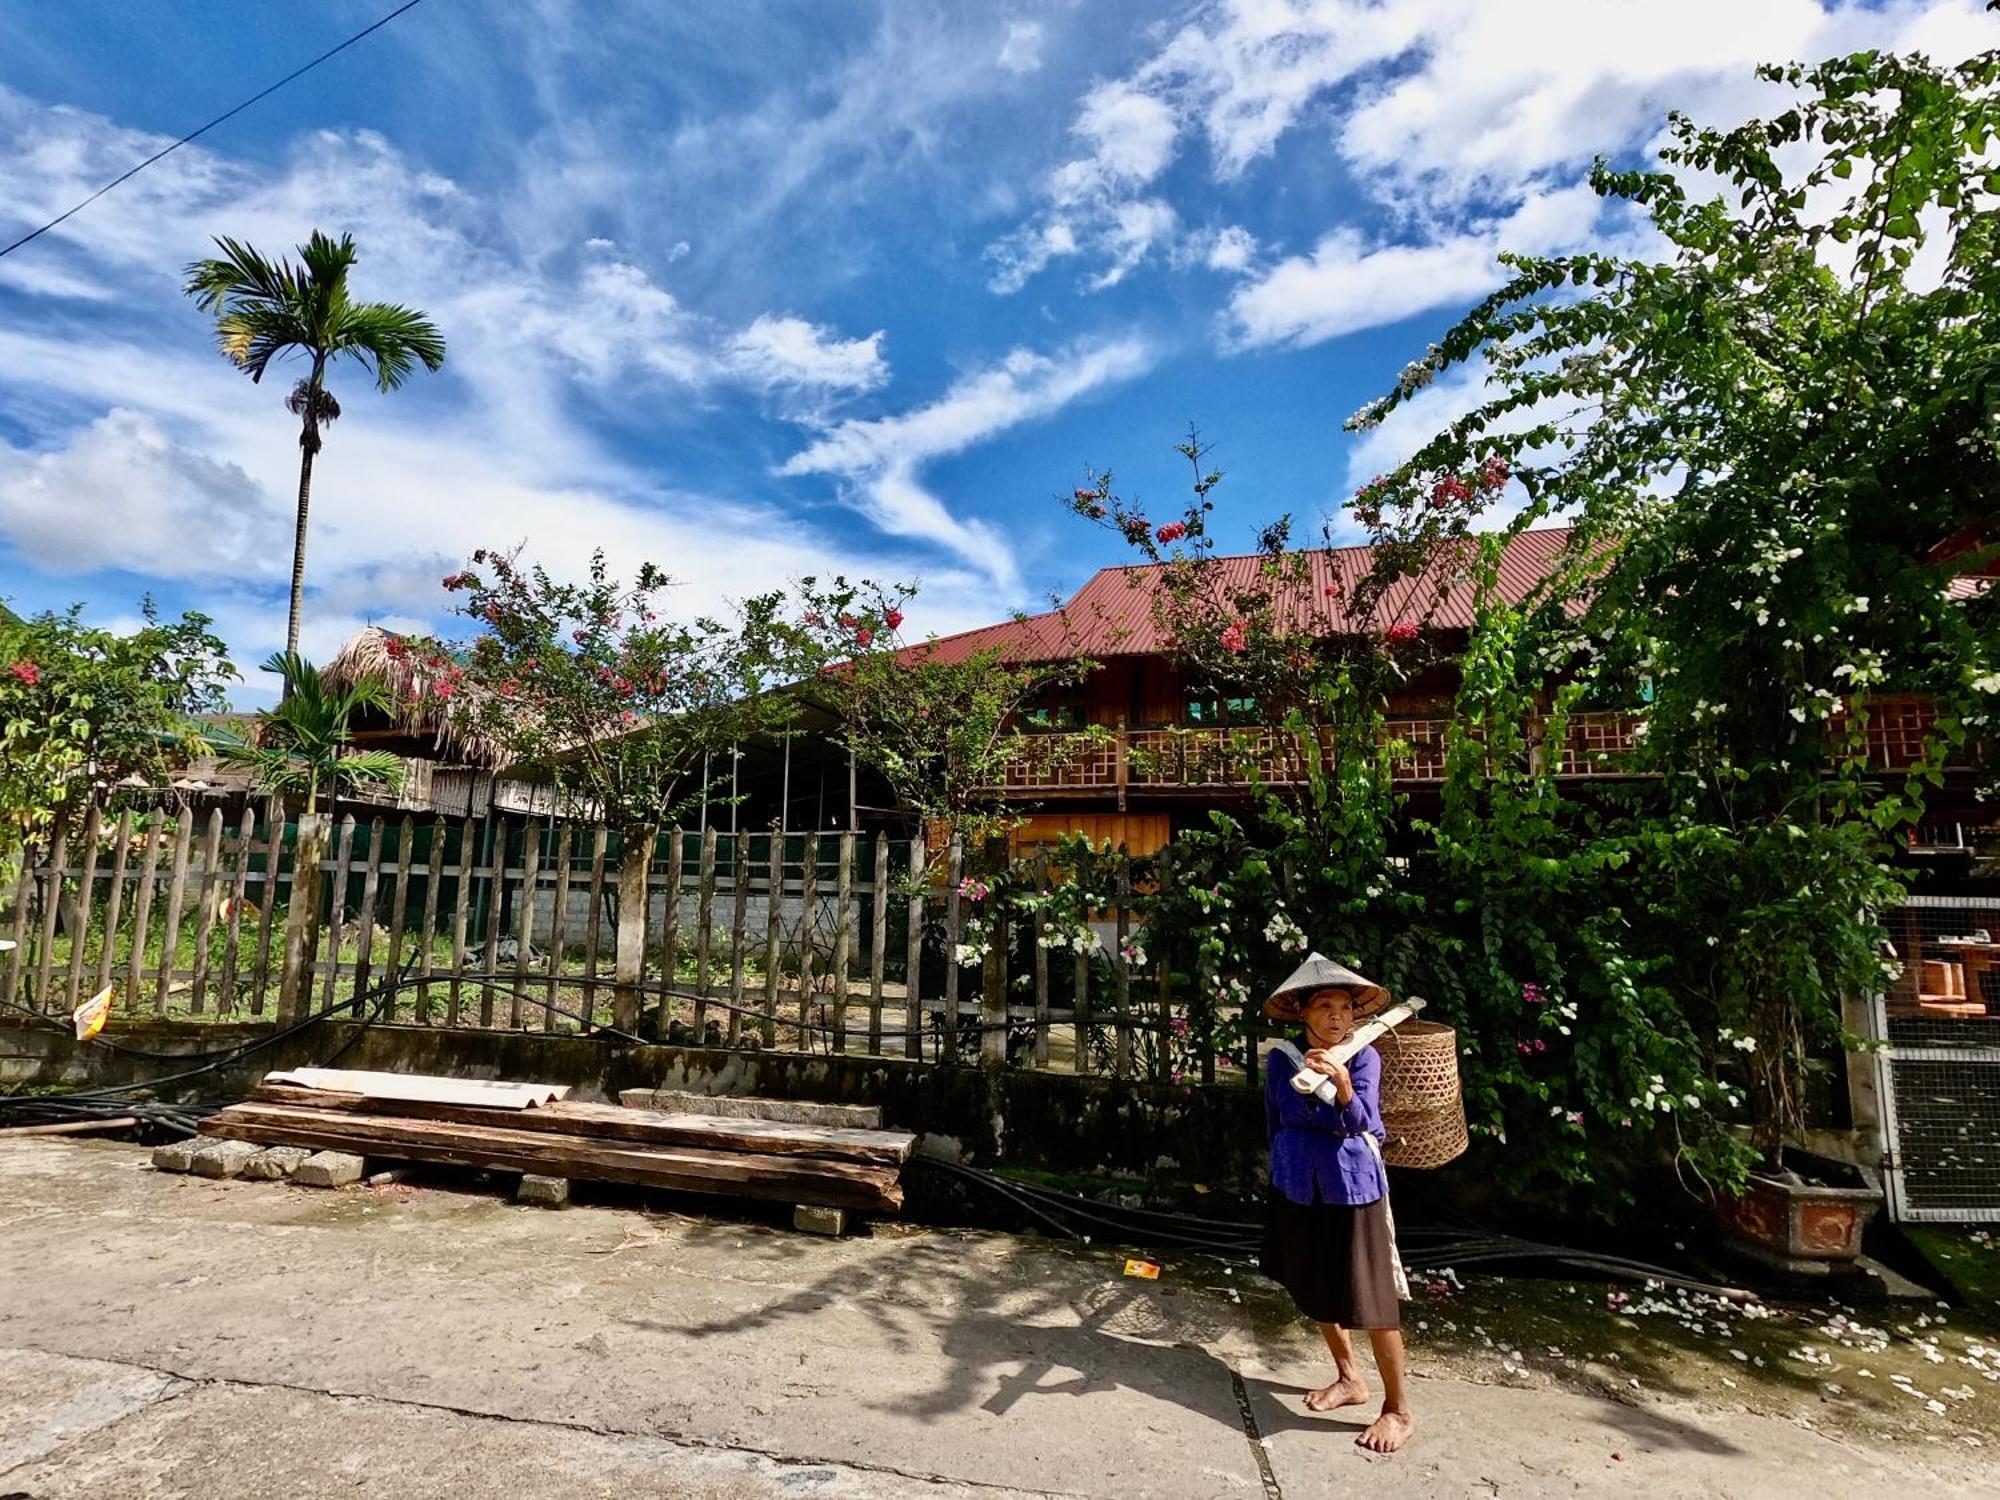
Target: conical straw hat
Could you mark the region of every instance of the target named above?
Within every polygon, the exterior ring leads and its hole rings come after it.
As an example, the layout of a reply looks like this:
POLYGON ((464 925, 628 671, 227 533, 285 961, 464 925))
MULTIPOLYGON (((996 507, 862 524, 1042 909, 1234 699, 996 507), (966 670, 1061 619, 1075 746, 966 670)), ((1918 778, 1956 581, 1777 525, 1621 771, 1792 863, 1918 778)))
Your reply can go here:
POLYGON ((1287 1021, 1299 1019, 1304 1002, 1316 991, 1331 988, 1345 989, 1352 994, 1354 1015, 1358 1018, 1373 1014, 1387 1004, 1389 996, 1385 989, 1343 965, 1314 952, 1266 999, 1264 1010, 1269 1019, 1287 1021))

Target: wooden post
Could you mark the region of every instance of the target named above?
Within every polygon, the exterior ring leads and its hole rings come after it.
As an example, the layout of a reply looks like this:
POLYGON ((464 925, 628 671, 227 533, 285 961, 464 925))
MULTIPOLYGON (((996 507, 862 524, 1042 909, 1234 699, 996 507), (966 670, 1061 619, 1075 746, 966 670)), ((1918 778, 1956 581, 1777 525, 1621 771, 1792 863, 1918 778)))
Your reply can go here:
POLYGON ((203 1014, 205 1007, 205 992, 209 970, 208 947, 214 916, 217 867, 220 862, 224 815, 219 807, 212 809, 203 848, 201 876, 196 889, 197 911, 190 999, 190 1014, 203 1014))
POLYGON ((142 863, 131 950, 128 957, 128 979, 126 989, 126 1001, 129 1008, 135 1009, 139 1006, 145 972, 147 942, 151 910, 155 899, 158 861, 162 842, 157 819, 150 820, 146 833, 146 851, 142 863))
POLYGON ((418 1025, 432 1025, 430 986, 428 980, 434 969, 434 946, 442 891, 443 867, 448 835, 447 824, 439 817, 431 829, 423 906, 418 935, 418 974, 425 982, 419 985, 412 1014, 418 1025))
POLYGON ((697 913, 696 958, 698 999, 695 1004, 694 1021, 698 1042, 705 1027, 707 1011, 706 1000, 710 990, 710 960, 712 944, 714 899, 716 886, 717 829, 710 823, 703 828, 701 842, 697 913))
POLYGON ((176 826, 175 843, 160 961, 155 980, 154 1007, 156 1013, 164 1013, 178 957, 178 939, 185 901, 185 891, 193 829, 192 809, 183 809, 176 826))
MULTIPOLYGON (((1158 991, 1157 1014, 1158 1041, 1155 1051, 1155 1082, 1164 1082, 1171 1074, 1170 1054, 1173 1016, 1170 971, 1164 935, 1149 924, 1147 938, 1153 949, 1149 955, 1155 967, 1158 991)), ((1156 889, 1162 896, 1166 893, 1172 880, 1173 846, 1169 844, 1160 850, 1157 859, 1156 889)))
MULTIPOLYGON (((1091 1072, 1089 1040, 1089 1014, 1090 956, 1087 946, 1075 953, 1073 961, 1073 1025, 1075 1044, 1074 1070, 1079 1073, 1091 1072)), ((1089 914, 1087 897, 1091 860, 1090 853, 1081 853, 1073 878, 1077 881, 1083 920, 1087 922, 1089 914)))
MULTIPOLYGON (((670 832, 668 839, 668 864, 661 950, 663 986, 670 992, 678 987, 679 910, 684 872, 684 831, 677 827, 670 832)), ((659 1031, 663 1041, 668 1018, 674 1011, 672 997, 664 997, 659 1031)))
MULTIPOLYGON (((637 986, 643 983, 650 902, 650 871, 656 844, 656 831, 648 826, 622 830, 617 886, 617 921, 614 977, 619 985, 613 1000, 613 1023, 619 1030, 631 1033, 638 1025, 642 995, 637 986)), ((667 971, 667 982, 671 984, 671 970, 667 971)))
POLYGON ((925 916, 926 844, 920 828, 910 845, 907 918, 904 1023, 904 1053, 907 1058, 920 1059, 923 1021, 921 998, 921 970, 925 916))
POLYGON ((495 1019, 495 994, 493 983, 497 970, 497 953, 500 900, 507 866, 509 835, 506 819, 497 813, 491 813, 487 824, 490 858, 485 907, 482 916, 482 947, 481 968, 483 982, 480 991, 480 1027, 492 1027, 495 1019))
POLYGON ((217 994, 217 1013, 224 1014, 235 1011, 241 950, 242 910, 247 899, 249 869, 255 848, 256 816, 254 809, 246 803, 238 828, 234 877, 230 885, 228 921, 224 942, 223 967, 217 994))
MULTIPOLYGON (((987 1064, 1003 1064, 1007 1061, 1008 985, 1007 967, 1009 940, 1006 918, 996 897, 989 894, 986 906, 988 948, 983 968, 980 1015, 981 1019, 980 1056, 987 1064)), ((982 863, 983 872, 995 872, 1005 867, 1007 846, 1005 838, 991 838, 986 841, 982 863)))
POLYGON ((20 992, 22 970, 28 950, 30 925, 35 887, 34 865, 35 851, 33 847, 25 847, 22 852, 20 873, 17 879, 13 907, 12 949, 6 954, 6 975, 4 995, 9 1002, 17 1005, 23 1003, 20 992))
POLYGON ((775 1043, 775 1021, 779 988, 782 930, 784 836, 781 823, 768 837, 767 904, 763 1038, 766 1047, 775 1043))
POLYGON ((81 975, 94 902, 94 887, 102 837, 100 808, 93 802, 87 813, 83 834, 84 856, 73 917, 69 924, 71 947, 65 982, 66 1009, 74 1011, 80 1002, 81 975))
POLYGON ((303 1020, 311 1004, 313 952, 317 940, 322 861, 326 853, 328 826, 324 815, 301 816, 298 822, 282 959, 281 985, 276 1016, 281 1026, 303 1020))
POLYGON ((882 1017, 886 963, 888 904, 889 900, 889 846, 886 832, 878 832, 874 853, 873 896, 871 913, 870 983, 868 1047, 871 1054, 879 1055, 883 1052, 882 1017))
POLYGON ((958 953, 962 937, 962 911, 963 849, 960 837, 954 833, 948 846, 946 905, 944 1021, 941 1036, 941 1061, 955 1062, 957 1058, 960 1011, 959 997, 961 974, 958 953))
POLYGON ((548 1033, 557 1030, 557 1013, 554 1007, 558 1002, 559 981, 562 973, 567 935, 567 910, 572 878, 572 857, 573 829, 569 823, 559 823, 553 826, 558 846, 557 876, 551 918, 547 969, 549 1005, 543 1009, 543 1030, 548 1033))
POLYGON ((53 950, 60 909, 65 870, 67 865, 67 833, 59 828, 49 852, 49 860, 41 885, 40 927, 36 966, 36 989, 33 1001, 34 1009, 50 1010, 53 964, 53 950))
POLYGON ((121 812, 115 836, 116 845, 112 875, 101 939, 94 988, 100 991, 110 984, 114 965, 114 949, 122 913, 131 838, 132 814, 129 808, 121 812))
MULTIPOLYGON (((596 1028, 597 979, 603 911, 603 899, 608 853, 609 830, 600 824, 593 833, 584 960, 583 1013, 586 1019, 582 1029, 587 1033, 596 1028)), ((642 930, 644 914, 640 914, 642 930)))

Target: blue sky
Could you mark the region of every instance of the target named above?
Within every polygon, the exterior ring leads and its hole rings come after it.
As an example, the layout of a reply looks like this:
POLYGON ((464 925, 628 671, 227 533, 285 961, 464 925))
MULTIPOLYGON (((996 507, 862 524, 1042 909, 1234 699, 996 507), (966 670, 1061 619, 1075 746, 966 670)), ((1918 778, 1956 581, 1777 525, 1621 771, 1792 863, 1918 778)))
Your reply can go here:
MULTIPOLYGON (((1881 45, 1959 56, 1994 39, 1978 0, 1678 0, 1254 0, 1188 5, 1019 0, 965 5, 427 0, 406 16, 0 262, 0 595, 24 610, 82 601, 98 620, 129 620, 141 595, 211 613, 246 664, 281 644, 297 449, 279 378, 255 388, 223 362, 178 286, 180 268, 224 232, 282 252, 317 227, 358 237, 357 294, 425 307, 451 342, 448 368, 384 399, 351 372, 317 472, 305 649, 322 657, 362 623, 451 629, 438 579, 478 545, 515 545, 569 573, 601 545, 621 571, 653 559, 704 609, 813 571, 922 581, 906 631, 945 633, 1073 589, 1121 549, 1057 503, 1092 464, 1162 506, 1185 492, 1173 444, 1191 420, 1216 447, 1222 538, 1242 543, 1281 510, 1315 522, 1471 395, 1453 379, 1362 440, 1341 424, 1495 279, 1494 252, 1633 240, 1579 185, 1594 154, 1643 158, 1672 106, 1720 121, 1771 108, 1752 64, 1881 45)), ((45 219, 148 153, 390 9, 389 0, 326 0, 310 6, 0 0, 0 242, 45 219)))

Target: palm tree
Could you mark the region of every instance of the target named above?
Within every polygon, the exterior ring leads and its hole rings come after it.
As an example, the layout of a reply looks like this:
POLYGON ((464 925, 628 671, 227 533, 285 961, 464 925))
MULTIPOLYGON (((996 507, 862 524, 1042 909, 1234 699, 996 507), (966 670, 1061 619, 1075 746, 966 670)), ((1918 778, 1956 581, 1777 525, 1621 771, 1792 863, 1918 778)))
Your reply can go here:
POLYGON ((280 675, 286 689, 277 708, 259 712, 259 732, 254 742, 231 735, 211 734, 211 744, 220 760, 253 770, 262 791, 284 795, 304 794, 304 814, 314 814, 322 788, 336 796, 360 782, 379 782, 399 791, 403 777, 402 759, 386 751, 353 750, 352 720, 362 709, 389 711, 392 697, 380 681, 366 678, 338 691, 327 688, 317 668, 295 653, 276 653, 263 664, 264 670, 280 675))
POLYGON ((250 246, 223 237, 214 241, 223 255, 189 264, 185 289, 203 312, 214 314, 220 351, 259 384, 272 359, 298 353, 310 361, 310 372, 298 381, 287 399, 288 409, 300 419, 301 458, 286 653, 295 656, 299 642, 312 468, 325 428, 340 417, 340 407, 324 382, 329 364, 344 356, 372 368, 378 388, 386 393, 401 386, 418 362, 435 372, 445 360, 445 343, 437 327, 422 313, 396 304, 352 301, 346 280, 358 254, 349 234, 335 241, 317 229, 299 251, 300 262, 269 260, 250 246))

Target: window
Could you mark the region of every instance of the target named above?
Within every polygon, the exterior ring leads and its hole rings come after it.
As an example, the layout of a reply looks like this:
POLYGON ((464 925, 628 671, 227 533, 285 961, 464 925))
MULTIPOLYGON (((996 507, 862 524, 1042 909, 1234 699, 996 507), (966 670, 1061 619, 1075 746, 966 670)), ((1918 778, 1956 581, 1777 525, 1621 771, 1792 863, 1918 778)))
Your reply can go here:
POLYGON ((1253 724, 1258 721, 1258 706, 1255 698, 1247 696, 1229 697, 1207 696, 1188 698, 1185 707, 1185 721, 1189 726, 1206 727, 1222 727, 1253 724))
POLYGON ((1053 732, 1081 730, 1087 726, 1088 721, 1081 684, 1046 689, 1025 705, 1020 714, 1021 728, 1028 730, 1053 732))

